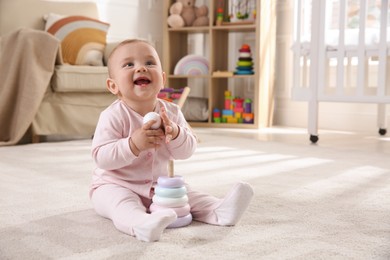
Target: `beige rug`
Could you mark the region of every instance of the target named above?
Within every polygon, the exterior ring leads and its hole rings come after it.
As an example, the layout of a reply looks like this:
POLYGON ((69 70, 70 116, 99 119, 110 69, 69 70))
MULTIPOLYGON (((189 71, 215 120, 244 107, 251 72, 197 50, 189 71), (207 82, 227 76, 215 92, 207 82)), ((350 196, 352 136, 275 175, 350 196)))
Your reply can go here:
POLYGON ((35 144, 0 148, 0 259, 390 259, 390 140, 385 138, 353 136, 325 135, 318 145, 308 145, 307 136, 290 133, 274 132, 242 134, 219 130, 195 129, 201 140, 195 155, 190 160, 176 162, 176 173, 183 175, 194 188, 221 196, 237 181, 242 180, 251 183, 255 190, 255 197, 237 227, 218 227, 195 222, 184 228, 166 230, 159 242, 145 243, 116 231, 111 222, 96 215, 92 209, 88 197, 88 189, 93 165, 90 155, 90 140, 35 144))

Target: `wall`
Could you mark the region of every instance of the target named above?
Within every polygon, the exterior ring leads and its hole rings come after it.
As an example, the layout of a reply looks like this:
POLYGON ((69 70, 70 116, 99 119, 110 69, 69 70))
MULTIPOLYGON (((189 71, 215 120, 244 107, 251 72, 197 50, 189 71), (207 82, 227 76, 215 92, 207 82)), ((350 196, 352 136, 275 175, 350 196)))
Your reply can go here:
MULTIPOLYGON (((292 51, 290 50, 293 40, 292 34, 293 26, 293 14, 294 0, 278 0, 277 9, 277 22, 276 55, 276 78, 274 95, 275 100, 273 124, 278 125, 294 127, 307 127, 308 107, 306 102, 299 102, 291 100, 292 68, 292 51)), ((350 131, 377 132, 377 105, 373 104, 345 103, 331 103, 321 102, 319 106, 319 129, 329 129, 350 131)), ((390 105, 387 105, 387 121, 390 122, 390 105)))
POLYGON ((158 52, 162 57, 162 26, 161 28, 163 14, 162 11, 163 1, 159 0, 96 0, 98 7, 100 16, 102 20, 111 24, 107 38, 107 42, 117 42, 127 38, 142 38, 154 43, 158 52))

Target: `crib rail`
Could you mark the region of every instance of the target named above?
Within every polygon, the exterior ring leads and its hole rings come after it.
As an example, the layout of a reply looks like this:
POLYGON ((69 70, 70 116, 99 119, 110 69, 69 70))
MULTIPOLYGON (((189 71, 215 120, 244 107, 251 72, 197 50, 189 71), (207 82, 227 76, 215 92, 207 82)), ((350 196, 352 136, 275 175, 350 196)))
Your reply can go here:
POLYGON ((349 36, 346 24, 347 16, 347 0, 339 0, 339 20, 337 45, 329 45, 326 40, 327 32, 326 22, 328 18, 326 14, 330 9, 329 5, 333 2, 324 0, 312 1, 311 16, 311 32, 309 41, 301 36, 303 26, 302 9, 308 6, 303 4, 305 0, 296 0, 295 31, 293 69, 293 98, 297 100, 307 100, 314 95, 320 101, 352 102, 385 103, 390 103, 390 78, 386 76, 390 74, 390 45, 387 41, 388 0, 382 0, 382 5, 378 33, 379 41, 367 45, 366 37, 367 9, 367 0, 361 0, 359 6, 359 21, 358 28, 353 31, 358 31, 358 42, 351 44, 345 43, 349 36))
POLYGON ((293 56, 293 76, 292 99, 309 102, 309 133, 317 135, 318 102, 322 101, 333 102, 347 102, 370 103, 378 104, 378 126, 382 129, 385 125, 385 104, 390 102, 390 41, 388 37, 388 17, 389 5, 388 0, 381 0, 379 15, 373 20, 371 12, 372 8, 368 9, 370 1, 360 0, 358 6, 353 7, 357 10, 352 9, 351 1, 345 0, 334 1, 324 0, 295 0, 295 14, 293 56), (354 27, 351 27, 351 13, 355 15, 358 19, 354 27), (377 25, 371 28, 367 21, 371 22, 375 21, 377 25), (338 22, 332 24, 335 18, 338 22), (337 28, 334 24, 338 24, 337 28))

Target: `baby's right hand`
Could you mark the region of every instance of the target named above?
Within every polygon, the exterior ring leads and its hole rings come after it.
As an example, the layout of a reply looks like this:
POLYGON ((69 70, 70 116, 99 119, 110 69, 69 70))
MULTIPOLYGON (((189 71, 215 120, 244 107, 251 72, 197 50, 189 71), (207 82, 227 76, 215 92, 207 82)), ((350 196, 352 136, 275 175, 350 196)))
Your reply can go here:
POLYGON ((151 126, 157 121, 153 120, 151 120, 145 124, 140 128, 135 131, 129 139, 129 144, 130 148, 135 155, 138 156, 140 152, 149 149, 153 148, 155 149, 159 148, 159 147, 165 138, 165 134, 161 128, 156 129, 152 129, 151 126))

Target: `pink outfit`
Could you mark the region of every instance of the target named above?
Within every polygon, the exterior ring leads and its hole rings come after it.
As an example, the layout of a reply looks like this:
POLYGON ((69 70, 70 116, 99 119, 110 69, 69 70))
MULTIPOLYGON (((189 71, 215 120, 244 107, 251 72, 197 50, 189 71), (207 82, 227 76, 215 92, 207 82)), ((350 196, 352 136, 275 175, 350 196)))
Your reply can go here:
MULTIPOLYGON (((127 106, 124 102, 117 100, 101 113, 92 144, 92 155, 97 167, 94 172, 90 193, 91 199, 97 213, 112 220, 117 229, 127 234, 134 235, 133 228, 143 223, 148 216, 148 211, 153 193, 153 188, 159 176, 167 176, 168 163, 170 159, 187 159, 194 153, 197 143, 196 138, 189 127, 179 107, 175 104, 159 99, 155 110, 158 114, 161 106, 165 106, 169 119, 179 126, 180 132, 176 139, 162 145, 157 149, 151 149, 141 152, 138 157, 133 154, 129 146, 129 139, 134 131, 142 126, 143 117, 127 106)), ((213 210, 217 208, 221 200, 211 196, 194 191, 187 187, 193 219, 216 225, 218 221, 213 210)))

